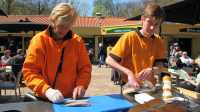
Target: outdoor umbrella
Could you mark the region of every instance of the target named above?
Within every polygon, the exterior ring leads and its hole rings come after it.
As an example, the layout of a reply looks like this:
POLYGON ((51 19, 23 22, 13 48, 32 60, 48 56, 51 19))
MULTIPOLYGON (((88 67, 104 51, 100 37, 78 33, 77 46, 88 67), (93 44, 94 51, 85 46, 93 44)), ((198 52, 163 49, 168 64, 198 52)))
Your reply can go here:
POLYGON ((0 16, 7 16, 7 15, 1 8, 0 11, 0 16))
MULTIPOLYGON (((172 22, 182 23, 189 24, 195 24, 200 23, 200 0, 185 0, 183 1, 177 2, 177 3, 166 6, 163 7, 163 10, 164 8, 166 14, 165 21, 172 22)), ((140 19, 141 15, 136 16, 131 18, 126 19, 128 20, 136 20, 140 19)))
MULTIPOLYGON (((15 32, 23 32, 27 33, 29 31, 40 31, 46 29, 48 26, 48 24, 38 23, 33 22, 29 21, 26 22, 26 21, 21 22, 21 21, 17 22, 10 22, 0 23, 0 31, 15 32)), ((22 36, 22 48, 24 52, 24 36, 22 36)))
POLYGON ((191 24, 195 24, 200 23, 200 1, 198 0, 184 0, 184 1, 176 3, 177 4, 168 5, 170 6, 165 6, 164 9, 166 13, 166 21, 182 23, 191 24))

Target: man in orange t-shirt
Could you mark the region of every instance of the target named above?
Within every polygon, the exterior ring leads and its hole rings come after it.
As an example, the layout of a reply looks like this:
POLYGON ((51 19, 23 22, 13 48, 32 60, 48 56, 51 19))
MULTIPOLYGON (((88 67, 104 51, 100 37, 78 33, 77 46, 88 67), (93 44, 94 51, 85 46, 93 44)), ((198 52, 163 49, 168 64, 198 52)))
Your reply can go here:
POLYGON ((152 68, 155 60, 165 58, 165 53, 164 40, 159 36, 155 34, 162 22, 165 14, 163 10, 160 6, 155 3, 148 3, 145 8, 143 14, 141 17, 142 29, 140 30, 126 33, 121 37, 113 48, 109 55, 106 59, 106 63, 112 67, 113 68, 123 73, 123 80, 128 82, 129 85, 134 88, 139 88, 141 82, 145 81, 143 80, 148 80, 155 84, 155 80, 153 75, 152 74, 152 68), (124 76, 128 76, 126 77, 124 79, 124 76))
POLYGON ((77 18, 77 14, 74 8, 70 4, 66 3, 60 3, 53 9, 49 17, 49 27, 45 30, 39 33, 33 37, 31 41, 27 52, 25 61, 23 67, 23 74, 26 85, 39 97, 50 101, 54 103, 59 103, 63 102, 65 97, 71 97, 75 99, 83 97, 91 79, 91 65, 86 48, 82 39, 78 35, 71 31, 72 26, 77 18))

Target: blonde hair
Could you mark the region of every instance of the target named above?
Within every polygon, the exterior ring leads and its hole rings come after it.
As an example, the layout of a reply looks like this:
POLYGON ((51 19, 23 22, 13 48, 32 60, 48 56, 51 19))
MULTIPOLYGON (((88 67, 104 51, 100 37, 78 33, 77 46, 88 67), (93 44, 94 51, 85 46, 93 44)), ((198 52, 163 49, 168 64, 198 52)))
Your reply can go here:
POLYGON ((50 17, 49 15, 49 20, 50 24, 52 24, 56 22, 59 22, 61 24, 68 24, 75 21, 78 15, 77 14, 76 10, 68 3, 61 3, 57 5, 56 5, 51 12, 50 17))

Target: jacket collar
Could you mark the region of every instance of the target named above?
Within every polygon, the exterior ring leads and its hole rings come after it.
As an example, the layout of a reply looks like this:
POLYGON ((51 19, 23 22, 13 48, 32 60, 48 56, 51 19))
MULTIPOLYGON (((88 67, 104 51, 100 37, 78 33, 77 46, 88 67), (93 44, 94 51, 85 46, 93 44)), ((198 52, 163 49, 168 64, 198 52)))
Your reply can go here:
MULTIPOLYGON (((50 25, 47 29, 48 35, 55 40, 54 35, 53 29, 50 25)), ((73 32, 71 30, 65 35, 63 40, 68 40, 72 38, 73 34, 73 32)))

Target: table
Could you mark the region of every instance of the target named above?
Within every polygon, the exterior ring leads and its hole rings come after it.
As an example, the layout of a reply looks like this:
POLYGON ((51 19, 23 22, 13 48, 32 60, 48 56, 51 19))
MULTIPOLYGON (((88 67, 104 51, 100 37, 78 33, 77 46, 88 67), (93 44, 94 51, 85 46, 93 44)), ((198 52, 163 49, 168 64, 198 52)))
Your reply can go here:
POLYGON ((134 104, 129 102, 120 95, 118 94, 115 94, 113 95, 96 96, 86 98, 90 101, 91 106, 83 107, 68 107, 63 105, 57 104, 53 104, 54 110, 54 112, 120 112, 118 111, 123 112, 121 111, 127 112, 129 108, 133 107, 134 104))
MULTIPOLYGON (((130 108, 134 106, 134 103, 131 103, 129 102, 120 95, 118 94, 111 94, 113 95, 109 95, 97 96, 87 97, 87 98, 91 104, 91 106, 83 107, 72 107, 64 106, 64 104, 53 104, 41 101, 29 102, 14 103, 0 104, 0 112, 3 112, 9 110, 17 110, 20 112, 59 112, 127 112, 129 109, 130 108)), ((17 112, 15 111, 10 111, 13 112, 17 112)))

